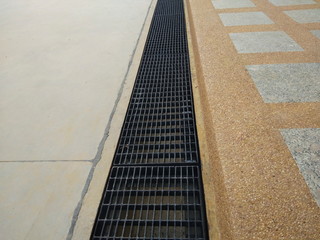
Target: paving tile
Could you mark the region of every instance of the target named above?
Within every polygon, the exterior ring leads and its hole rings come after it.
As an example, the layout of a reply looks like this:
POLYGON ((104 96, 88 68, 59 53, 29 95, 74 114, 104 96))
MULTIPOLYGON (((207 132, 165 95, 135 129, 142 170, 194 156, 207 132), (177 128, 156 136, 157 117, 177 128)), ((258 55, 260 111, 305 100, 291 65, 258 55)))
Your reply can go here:
POLYGON ((299 168, 301 173, 310 189, 310 190, 316 201, 320 207, 320 128, 307 129, 281 129, 281 133, 289 149, 299 168))
POLYGON ((262 12, 246 12, 242 13, 223 13, 219 14, 220 17, 222 21, 225 26, 231 26, 250 25, 270 24, 273 24, 273 21, 262 12))
POLYGON ((312 0, 269 0, 273 5, 278 6, 284 6, 297 5, 312 4, 316 4, 316 2, 312 0))
POLYGON ((85 162, 76 163, 64 162, 54 162, 48 163, 32 162, 16 163, 8 162, 6 163, 1 163, 0 172, 0 227, 1 239, 19 240, 23 239, 27 240, 44 239, 49 240, 66 239, 71 223, 74 211, 80 199, 82 191, 89 173, 91 167, 91 163, 85 162))
POLYGON ((212 2, 215 8, 218 9, 235 8, 242 8, 251 7, 255 7, 255 4, 253 3, 249 0, 212 0, 212 2))
POLYGON ((250 65, 246 67, 263 99, 266 103, 289 102, 320 102, 320 83, 319 79, 320 73, 320 63, 298 63, 296 64, 281 64, 259 65, 250 65))
POLYGON ((306 9, 304 10, 298 10, 284 11, 284 13, 288 15, 290 17, 295 21, 299 23, 319 23, 320 21, 320 9, 306 9))
POLYGON ((320 39, 320 30, 312 30, 311 33, 320 39))
POLYGON ((269 32, 256 32, 234 33, 229 34, 236 48, 239 53, 253 53, 272 52, 276 52, 299 51, 303 51, 303 49, 292 39, 284 32, 280 31, 273 31, 269 32))

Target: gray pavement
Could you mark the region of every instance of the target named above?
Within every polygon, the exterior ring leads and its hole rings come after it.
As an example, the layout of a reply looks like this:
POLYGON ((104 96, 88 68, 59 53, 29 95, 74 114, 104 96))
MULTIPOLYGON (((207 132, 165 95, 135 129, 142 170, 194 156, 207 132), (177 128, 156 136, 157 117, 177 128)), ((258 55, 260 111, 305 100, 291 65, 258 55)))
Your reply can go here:
POLYGON ((65 1, 55 0, 41 1, 37 0, 23 1, 14 0, 1 2, 0 29, 1 68, 0 73, 1 88, 0 119, 0 219, 1 223, 0 230, 2 239, 66 239, 76 210, 79 206, 93 161, 98 159, 98 149, 107 136, 105 130, 114 110, 122 84, 124 80, 151 2, 151 0, 130 1, 132 0, 101 0, 94 1, 76 0, 65 1))
POLYGON ((296 10, 284 11, 284 13, 288 15, 290 17, 295 21, 299 23, 320 23, 320 8, 318 9, 312 9, 296 10))
POLYGON ((219 16, 225 27, 226 26, 235 26, 252 25, 271 24, 273 24, 273 21, 267 16, 262 12, 244 12, 242 13, 223 13, 219 14, 219 16))
POLYGON ((308 128, 306 129, 281 129, 281 133, 285 141, 299 168, 299 169, 305 180, 319 207, 320 205, 320 148, 320 128, 308 128))
POLYGON ((230 37, 239 53, 252 53, 271 52, 275 52, 298 51, 303 51, 303 49, 289 36, 283 31, 272 31, 270 32, 255 32, 233 33, 229 33, 230 37))
POLYGON ((298 63, 292 64, 270 64, 246 66, 246 67, 265 103, 294 102, 320 102, 320 97, 319 93, 320 87, 320 83, 319 79, 320 73, 320 63, 298 63))
POLYGON ((312 4, 316 4, 316 2, 312 0, 269 0, 270 2, 276 6, 284 6, 299 5, 312 4))
POLYGON ((215 8, 218 9, 235 8, 240 8, 255 7, 254 3, 253 3, 249 0, 212 0, 212 2, 215 8))

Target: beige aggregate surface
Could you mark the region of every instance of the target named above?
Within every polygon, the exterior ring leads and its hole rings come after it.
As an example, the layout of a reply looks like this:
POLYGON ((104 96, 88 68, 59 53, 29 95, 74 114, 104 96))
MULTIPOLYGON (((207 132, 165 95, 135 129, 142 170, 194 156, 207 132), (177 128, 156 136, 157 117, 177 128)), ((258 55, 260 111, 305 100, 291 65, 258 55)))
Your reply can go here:
POLYGON ((196 115, 205 123, 200 128, 205 130, 199 134, 200 141, 206 141, 208 152, 202 156, 203 174, 210 234, 212 239, 287 239, 320 239, 320 209, 312 195, 293 157, 280 132, 281 128, 320 128, 320 100, 309 102, 265 103, 246 68, 247 65, 302 63, 320 63, 320 40, 309 31, 320 29, 319 23, 297 23, 283 12, 288 10, 320 8, 319 3, 302 5, 276 6, 266 0, 251 0, 255 7, 229 8, 214 8, 210 0, 189 0, 188 7, 197 76, 195 83, 199 89, 199 99, 194 100, 201 102, 196 107, 201 109, 202 115, 196 115), (283 31, 304 50, 296 52, 238 53, 228 33, 251 32, 262 32, 265 31, 283 31), (275 24, 248 26, 224 26, 218 15, 222 13, 251 12, 262 12, 272 20, 275 24))

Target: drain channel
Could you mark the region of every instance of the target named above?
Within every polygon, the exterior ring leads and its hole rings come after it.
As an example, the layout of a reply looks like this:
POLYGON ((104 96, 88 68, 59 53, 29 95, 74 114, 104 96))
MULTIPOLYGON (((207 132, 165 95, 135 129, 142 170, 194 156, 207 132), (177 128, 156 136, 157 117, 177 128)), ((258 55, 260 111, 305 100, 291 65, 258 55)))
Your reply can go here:
POLYGON ((199 154, 193 105, 190 67, 183 0, 158 0, 153 17, 132 94, 111 169, 99 208, 91 239, 95 240, 110 239, 118 240, 149 239, 195 239, 208 239, 201 175, 199 154))

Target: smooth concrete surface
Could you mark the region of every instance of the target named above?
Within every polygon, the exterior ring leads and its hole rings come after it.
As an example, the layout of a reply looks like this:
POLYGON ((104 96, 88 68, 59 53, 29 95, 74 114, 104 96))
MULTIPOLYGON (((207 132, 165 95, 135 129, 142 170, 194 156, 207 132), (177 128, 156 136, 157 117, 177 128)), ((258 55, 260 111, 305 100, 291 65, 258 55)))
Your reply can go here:
MULTIPOLYGON (((41 1, 37 0, 25 1, 13 0, 1 4, 0 27, 0 79, 1 83, 0 96, 0 195, 0 238, 13 240, 17 239, 71 239, 89 186, 98 164, 103 159, 104 167, 100 172, 99 183, 95 182, 96 186, 95 197, 98 201, 91 205, 94 218, 108 173, 112 159, 101 157, 104 151, 112 152, 117 140, 110 129, 114 122, 121 124, 125 115, 127 101, 119 107, 124 110, 119 114, 115 114, 121 98, 130 99, 132 87, 127 88, 128 70, 134 65, 133 58, 152 0, 123 1, 109 0, 86 1, 82 0, 72 0, 68 1, 56 0, 41 1)), ((87 220, 89 228, 92 229, 92 221, 87 220)), ((117 132, 122 128, 116 125, 117 132)), ((81 234, 80 239, 90 239, 84 238, 81 234)))
POLYGON ((132 61, 132 63, 129 69, 123 89, 122 93, 114 113, 113 119, 110 123, 109 128, 108 137, 104 143, 103 150, 101 153, 101 158, 94 167, 94 174, 93 174, 89 185, 81 206, 74 228, 71 240, 77 240, 90 239, 91 235, 101 198, 105 185, 107 175, 110 170, 112 162, 121 131, 133 88, 140 64, 149 30, 154 11, 157 1, 153 0, 150 5, 146 18, 132 61))
POLYGON ((234 33, 229 33, 230 37, 239 53, 253 53, 272 52, 276 52, 299 51, 303 51, 303 49, 289 36, 283 31, 273 31, 271 32, 256 32, 234 33))
POLYGON ((312 0, 269 0, 273 5, 278 6, 284 6, 297 5, 312 4, 316 4, 316 2, 312 0))
POLYGON ((33 0, 27 2, 14 0, 2 3, 0 19, 1 62, 0 79, 1 83, 0 128, 0 161, 27 160, 86 160, 95 158, 100 141, 103 137, 105 128, 111 114, 138 38, 151 0, 141 0, 135 1, 125 0, 121 1, 113 0, 98 1, 72 0, 68 1, 54 0, 45 1, 33 0))
POLYGON ((269 24, 273 24, 273 20, 272 22, 263 12, 245 12, 241 13, 222 13, 218 15, 220 16, 222 23, 223 21, 224 26, 232 26, 251 25, 269 24))
POLYGON ((290 17, 295 21, 299 23, 320 23, 320 8, 318 9, 310 9, 298 10, 284 11, 284 13, 288 15, 290 17))
POLYGON ((1 222, 0 227, 1 239, 14 240, 19 240, 23 239, 30 240, 44 239, 49 240, 66 239, 69 231, 74 210, 81 196, 82 189, 86 181, 91 167, 91 163, 75 163, 71 162, 49 163, 34 162, 30 163, 11 163, 1 163, 0 172, 0 216, 1 222))
POLYGON ((311 128, 307 129, 281 129, 281 133, 284 139, 300 170, 300 171, 304 178, 319 207, 320 207, 320 144, 320 128, 315 129, 311 128))
POLYGON ((316 36, 316 37, 320 39, 320 30, 312 30, 311 33, 316 36))
MULTIPOLYGON (((195 98, 196 106, 197 128, 202 130, 199 135, 203 178, 210 239, 229 240, 282 240, 287 239, 293 240, 320 239, 320 210, 295 160, 281 134, 281 129, 320 129, 320 102, 278 102, 268 103, 264 102, 246 66, 320 63, 320 40, 309 31, 318 29, 318 24, 301 24, 292 20, 283 12, 286 10, 319 8, 319 4, 291 6, 277 6, 266 0, 251 0, 257 6, 253 9, 247 8, 238 8, 222 9, 214 9, 210 0, 190 0, 188 9, 191 21, 191 33, 193 42, 197 75, 194 88, 198 89, 199 99, 195 98), (253 52, 250 44, 242 44, 244 52, 238 52, 229 34, 251 33, 253 37, 258 32, 269 32, 272 31, 283 32, 285 36, 289 36, 292 42, 301 47, 302 51, 253 52), (270 25, 240 26, 224 26, 219 16, 222 13, 253 12, 263 12, 275 23, 270 25)), ((269 42, 262 38, 255 38, 258 43, 248 40, 251 44, 258 45, 260 50, 268 47, 269 42)), ((307 77, 301 79, 299 91, 309 90, 307 77)), ((305 158, 315 156, 312 152, 302 150, 305 158)), ((281 46, 280 50, 288 48, 280 41, 275 41, 275 46, 281 46)), ((286 88, 294 88, 294 82, 287 81, 286 88)), ((290 71, 290 76, 295 78, 299 71, 290 71)), ((269 78, 279 73, 271 69, 269 78)), ((314 163, 311 171, 318 171, 314 163)), ((269 87, 275 82, 264 82, 269 87)), ((317 146, 312 146, 317 152, 317 146)))
POLYGON ((215 8, 218 9, 238 8, 255 7, 255 5, 251 2, 253 1, 247 0, 212 0, 212 2, 215 8))
POLYGON ((261 96, 266 103, 291 102, 320 102, 320 63, 297 63, 293 64, 275 64, 255 65, 245 66, 251 76, 261 96))

